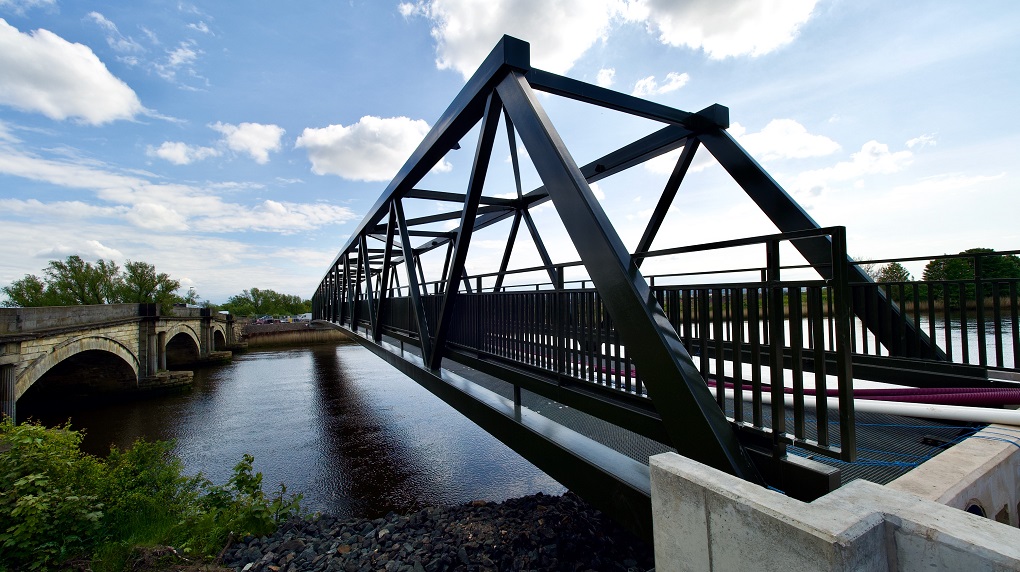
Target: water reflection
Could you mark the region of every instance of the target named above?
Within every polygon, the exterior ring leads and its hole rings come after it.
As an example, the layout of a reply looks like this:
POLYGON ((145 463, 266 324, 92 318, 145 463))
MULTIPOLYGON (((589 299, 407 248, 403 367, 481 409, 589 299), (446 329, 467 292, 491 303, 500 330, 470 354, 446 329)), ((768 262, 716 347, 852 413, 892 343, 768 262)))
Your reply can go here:
MULTIPOLYGON (((355 345, 325 346, 239 354, 230 364, 196 371, 195 385, 189 392, 71 412, 72 426, 86 429, 86 450, 103 455, 111 443, 125 448, 138 438, 175 440, 175 449, 190 474, 200 471, 216 483, 225 482, 244 452, 255 455, 255 468, 263 473, 267 491, 285 481, 290 492, 304 493, 303 506, 340 515, 374 516, 429 505, 461 503, 476 499, 499 500, 539 492, 559 494, 563 487, 435 397, 364 348, 355 345)), ((69 414, 33 413, 51 425, 64 422, 69 414)))
POLYGON ((354 514, 374 518, 390 512, 407 512, 421 508, 425 497, 415 477, 422 473, 419 460, 402 447, 401 441, 388 432, 373 410, 371 401, 364 398, 358 385, 350 377, 350 369, 343 364, 338 351, 312 351, 312 374, 314 398, 314 413, 319 418, 314 425, 321 433, 320 447, 321 453, 318 486, 328 497, 331 512, 354 514))

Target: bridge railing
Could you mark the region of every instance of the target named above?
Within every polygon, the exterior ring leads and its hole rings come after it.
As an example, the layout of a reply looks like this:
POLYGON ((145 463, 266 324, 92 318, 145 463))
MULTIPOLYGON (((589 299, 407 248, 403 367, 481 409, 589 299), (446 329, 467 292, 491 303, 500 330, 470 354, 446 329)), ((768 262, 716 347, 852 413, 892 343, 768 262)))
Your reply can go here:
MULTIPOLYGON (((642 258, 700 252, 717 252, 736 247, 760 247, 767 262, 753 273, 760 279, 709 284, 671 284, 652 287, 651 292, 716 395, 717 404, 740 430, 781 450, 790 444, 825 455, 851 460, 854 454, 851 346, 850 290, 846 275, 838 266, 821 269, 816 278, 783 279, 783 270, 802 266, 780 264, 780 245, 798 240, 829 240, 834 260, 845 259, 845 230, 840 227, 722 242, 649 253, 642 258)), ((481 288, 489 275, 467 276, 457 303, 447 344, 479 356, 564 383, 638 399, 648 398, 640 369, 630 357, 598 292, 583 281, 565 281, 556 288, 549 284, 517 285, 497 290, 481 288)), ((413 343, 418 330, 411 300, 394 287, 379 322, 382 331, 413 343)), ((420 297, 427 320, 438 319, 440 299, 438 284, 429 284, 431 294, 420 297)), ((360 327, 370 327, 368 300, 357 301, 360 327)), ((678 275, 658 277, 660 282, 675 282, 678 275)), ((732 272, 747 274, 747 267, 732 272)))
POLYGON ((1020 251, 981 252, 953 255, 860 261, 854 263, 870 269, 877 279, 875 283, 851 282, 853 304, 865 315, 871 315, 887 339, 898 342, 900 351, 877 342, 875 334, 864 327, 860 320, 855 321, 852 336, 855 353, 864 356, 895 356, 936 360, 991 369, 1016 371, 1020 365, 1020 328, 1018 294, 1020 287, 1020 251), (909 328, 925 333, 934 344, 929 350, 912 342, 903 334, 909 328), (927 262, 920 280, 912 279, 904 264, 927 262), (881 295, 894 303, 881 308, 876 298, 881 295))

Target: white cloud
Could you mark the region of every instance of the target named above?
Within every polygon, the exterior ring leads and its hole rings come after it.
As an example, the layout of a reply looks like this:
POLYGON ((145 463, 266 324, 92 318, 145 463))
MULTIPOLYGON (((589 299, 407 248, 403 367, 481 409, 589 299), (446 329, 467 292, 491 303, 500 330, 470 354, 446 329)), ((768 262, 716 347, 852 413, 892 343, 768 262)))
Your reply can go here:
POLYGON ((0 142, 13 143, 19 142, 19 140, 13 133, 9 125, 4 122, 0 119, 0 142))
POLYGON ((266 202, 253 206, 227 202, 215 194, 216 185, 197 186, 178 184, 154 183, 152 175, 119 173, 104 165, 84 162, 78 159, 44 159, 0 143, 0 174, 53 184, 61 187, 93 191, 96 197, 107 205, 99 206, 74 201, 47 203, 35 200, 0 199, 0 213, 29 217, 36 221, 73 218, 83 220, 106 218, 126 220, 136 227, 161 230, 199 229, 204 232, 233 232, 243 230, 254 230, 287 233, 305 231, 325 225, 344 223, 356 217, 350 209, 320 202, 312 204, 266 202))
MULTIPOLYGON (((93 11, 86 16, 107 32, 107 42, 110 47, 116 51, 125 53, 128 52, 137 52, 144 51, 144 48, 133 39, 122 35, 115 24, 100 13, 93 11)), ((132 66, 137 63, 137 58, 129 57, 118 58, 132 66)))
POLYGON ((158 231, 186 230, 189 228, 185 217, 170 206, 146 202, 136 203, 125 216, 126 220, 140 228, 158 231))
POLYGON ((909 150, 890 152, 888 145, 872 140, 864 144, 860 151, 853 153, 849 161, 842 161, 831 167, 801 173, 794 178, 791 187, 795 191, 816 195, 828 189, 831 183, 850 181, 867 175, 895 173, 902 170, 912 162, 913 155, 909 150))
POLYGON ((207 24, 203 21, 200 21, 196 23, 190 23, 186 26, 190 29, 192 29, 202 33, 209 34, 210 30, 207 24))
POLYGON ((190 146, 182 142, 174 142, 166 141, 157 148, 150 146, 147 149, 147 155, 151 157, 157 157, 165 160, 177 165, 185 165, 211 157, 219 156, 221 154, 219 150, 210 147, 190 146))
POLYGON ((409 3, 402 3, 398 5, 398 10, 402 16, 406 18, 411 16, 417 13, 417 8, 415 4, 409 3))
POLYGON ((681 2, 674 0, 492 0, 482 3, 475 0, 420 0, 398 4, 398 12, 406 18, 416 16, 427 18, 432 25, 431 33, 436 42, 438 69, 455 69, 467 79, 504 33, 530 42, 532 63, 536 67, 557 73, 565 73, 597 41, 608 37, 612 24, 621 21, 642 24, 664 44, 701 49, 712 59, 739 56, 759 56, 776 50, 793 41, 800 29, 811 17, 817 0, 733 0, 725 3, 712 0, 692 0, 681 2))
POLYGON ((183 71, 185 76, 199 77, 195 70, 194 66, 199 56, 203 53, 197 46, 196 42, 192 40, 186 40, 180 42, 175 49, 166 50, 166 59, 162 62, 152 62, 152 67, 160 77, 171 82, 178 82, 178 73, 183 71))
POLYGON ((928 146, 936 146, 937 142, 937 137, 933 134, 924 134, 905 142, 908 148, 912 149, 916 147, 921 148, 928 146))
POLYGON ((0 8, 7 9, 18 15, 24 15, 28 10, 39 7, 52 7, 56 5, 56 0, 0 0, 0 8))
POLYGON ((598 71, 596 78, 596 83, 598 86, 607 88, 613 85, 615 77, 615 68, 603 68, 598 71))
POLYGON ((58 259, 73 255, 77 255, 87 260, 103 259, 109 261, 117 261, 123 259, 122 252, 114 248, 107 247, 100 242, 95 240, 86 240, 73 246, 62 244, 58 244, 48 249, 40 251, 35 254, 35 258, 58 259))
POLYGON ((418 14, 427 17, 432 23, 432 35, 437 43, 437 66, 441 69, 455 69, 466 78, 470 76, 503 35, 507 34, 531 42, 531 61, 535 67, 558 73, 566 72, 606 32, 618 0, 491 0, 485 3, 472 0, 423 0, 413 6, 401 5, 399 9, 402 15, 418 14))
MULTIPOLYGON (((388 181, 393 178, 431 128, 424 120, 413 120, 406 117, 381 118, 373 116, 364 116, 357 123, 347 126, 338 124, 320 128, 306 128, 297 139, 295 147, 306 149, 314 173, 321 175, 334 174, 350 180, 367 181, 388 181)), ((443 161, 435 169, 441 171, 448 171, 453 167, 443 161)))
POLYGON ((46 216, 48 220, 63 219, 103 218, 122 217, 126 209, 119 207, 103 207, 86 203, 81 201, 61 201, 49 203, 44 203, 36 199, 21 200, 17 199, 0 199, 0 211, 8 215, 15 215, 28 219, 40 219, 46 216))
POLYGON ((793 41, 800 28, 811 16, 817 0, 774 0, 767 2, 756 0, 733 0, 726 2, 711 0, 691 0, 683 2, 668 0, 635 0, 628 5, 626 17, 632 20, 645 21, 650 31, 659 33, 659 40, 665 44, 701 49, 712 59, 749 55, 758 56, 771 52, 793 41))
POLYGON ((662 94, 674 91, 683 87, 691 79, 687 73, 668 72, 665 83, 659 85, 653 76, 649 76, 640 80, 635 84, 632 95, 639 97, 644 97, 650 95, 662 94))
POLYGON ((175 68, 194 63, 198 56, 198 52, 194 48, 194 42, 185 41, 180 43, 177 48, 168 52, 168 65, 175 68))
POLYGON ((112 75, 90 48, 80 44, 73 44, 47 30, 41 29, 25 35, 0 18, 0 77, 5 78, 0 84, 0 104, 8 105, 28 112, 38 112, 58 121, 74 117, 85 123, 96 125, 122 119, 130 119, 145 110, 134 91, 124 82, 112 75))
POLYGON ((795 159, 824 156, 837 152, 841 148, 839 144, 826 136, 810 134, 804 126, 792 119, 773 119, 758 133, 746 133, 742 125, 735 124, 728 130, 748 152, 757 160, 766 161, 777 159, 795 159))
POLYGON ((248 154, 259 164, 265 164, 269 161, 268 152, 279 151, 281 147, 281 139, 286 130, 274 124, 243 123, 235 125, 218 122, 208 126, 223 134, 225 143, 232 150, 248 154))

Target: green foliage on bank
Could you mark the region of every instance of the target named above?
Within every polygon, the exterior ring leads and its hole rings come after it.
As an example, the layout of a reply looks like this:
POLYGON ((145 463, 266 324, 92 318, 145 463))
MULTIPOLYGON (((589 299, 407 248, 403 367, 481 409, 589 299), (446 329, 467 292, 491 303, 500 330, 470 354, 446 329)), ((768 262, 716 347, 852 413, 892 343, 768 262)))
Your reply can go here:
POLYGON ((231 537, 271 534, 283 520, 300 513, 300 496, 287 495, 284 485, 270 498, 262 491, 262 474, 253 471, 253 456, 245 455, 225 485, 215 485, 201 476, 184 476, 181 461, 171 453, 171 443, 139 441, 124 452, 114 448, 105 460, 80 452, 82 434, 67 427, 52 429, 29 423, 15 425, 7 420, 0 423, 0 570, 45 570, 66 568, 74 561, 90 560, 93 571, 122 570, 133 546, 170 546, 195 558, 212 558, 220 552, 231 537))
POLYGON ((5 294, 4 306, 19 307, 64 306, 123 303, 157 303, 166 313, 176 303, 197 303, 197 293, 191 288, 184 296, 177 293, 181 286, 179 281, 171 278, 167 273, 157 273, 152 263, 128 261, 122 270, 115 262, 100 259, 94 264, 84 260, 79 256, 73 255, 64 260, 51 260, 43 271, 43 277, 28 275, 0 289, 5 294))
POLYGON ((299 296, 279 293, 270 289, 261 289, 253 287, 229 298, 228 302, 217 308, 228 311, 235 316, 253 316, 257 317, 266 315, 275 316, 291 316, 311 312, 311 300, 302 300, 299 296))

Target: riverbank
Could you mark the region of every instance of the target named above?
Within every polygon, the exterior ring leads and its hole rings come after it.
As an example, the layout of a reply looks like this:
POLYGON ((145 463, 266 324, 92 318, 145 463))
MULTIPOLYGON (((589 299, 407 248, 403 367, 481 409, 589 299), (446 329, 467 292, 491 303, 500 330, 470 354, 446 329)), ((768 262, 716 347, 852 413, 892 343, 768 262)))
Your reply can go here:
POLYGON ((437 572, 449 571, 546 570, 643 572, 652 569, 654 564, 651 546, 634 536, 571 492, 559 496, 538 494, 496 503, 478 501, 457 506, 425 509, 406 515, 391 514, 379 519, 341 519, 325 515, 309 521, 293 520, 284 524, 271 537, 247 538, 230 546, 224 553, 222 561, 225 566, 240 572, 338 571, 437 572))
POLYGON ((249 324, 242 327, 240 340, 247 343, 247 348, 268 348, 272 347, 336 343, 350 341, 348 337, 339 330, 331 328, 313 328, 307 321, 297 323, 249 324))

